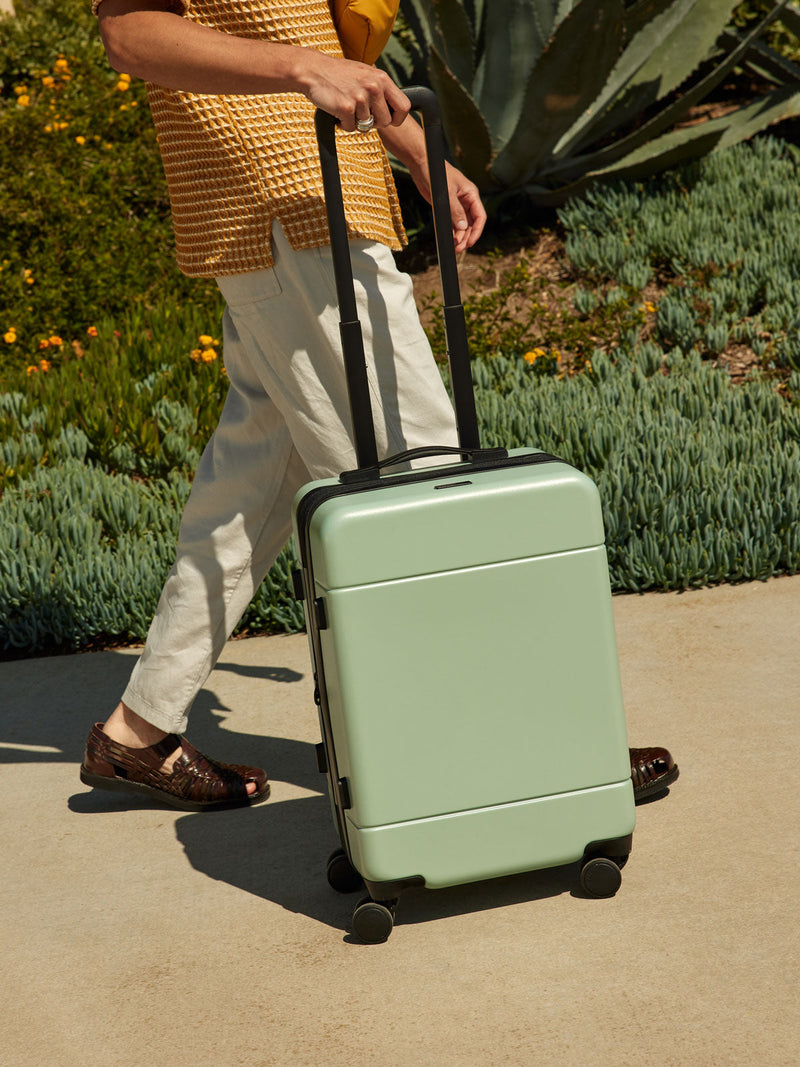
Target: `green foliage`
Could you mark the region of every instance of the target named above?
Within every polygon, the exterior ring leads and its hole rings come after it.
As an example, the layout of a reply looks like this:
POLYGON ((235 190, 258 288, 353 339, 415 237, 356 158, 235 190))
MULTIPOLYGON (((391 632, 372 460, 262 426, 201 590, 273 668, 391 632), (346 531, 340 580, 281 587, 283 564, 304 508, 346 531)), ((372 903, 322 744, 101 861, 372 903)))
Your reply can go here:
POLYGON ((779 2, 758 25, 741 34, 725 29, 734 6, 730 0, 580 0, 558 4, 536 0, 493 0, 492 4, 454 0, 403 0, 404 25, 384 54, 383 65, 401 82, 424 80, 439 94, 447 137, 459 166, 485 191, 525 190, 537 203, 559 204, 601 179, 643 176, 745 139, 766 126, 800 111, 800 70, 783 57, 772 62, 767 75, 776 86, 753 103, 703 124, 679 127, 690 108, 704 100, 737 65, 756 60, 760 74, 771 56, 758 39, 783 5, 779 2))
POLYGON ((800 335, 800 237, 796 223, 800 207, 800 150, 774 138, 760 138, 642 184, 615 183, 562 207, 559 215, 567 230, 566 252, 582 276, 599 284, 617 280, 623 270, 657 278, 667 288, 659 303, 654 338, 666 348, 677 346, 686 352, 694 346, 711 356, 723 350, 730 340, 747 345, 778 368, 799 369, 798 342, 800 335))
MULTIPOLYGON (((726 373, 676 350, 665 356, 657 345, 618 350, 612 358, 598 350, 591 354, 592 372, 561 381, 532 375, 523 360, 500 357, 473 366, 484 444, 517 447, 531 444, 556 454, 587 472, 598 484, 602 498, 612 584, 616 592, 690 588, 725 581, 750 580, 800 572, 800 408, 786 404, 767 381, 756 380, 734 387, 726 373)), ((800 388, 800 375, 794 374, 794 389, 800 388)))
POLYGON ((101 320, 95 337, 86 337, 86 347, 50 346, 44 351, 51 366, 46 371, 41 363, 8 371, 4 376, 5 393, 0 396, 0 492, 4 484, 27 476, 38 466, 56 463, 65 451, 109 470, 151 478, 177 471, 190 476, 215 425, 228 387, 218 352, 219 339, 213 337, 205 314, 191 305, 178 309, 162 302, 158 307, 127 313, 116 330, 114 322, 101 320))
MULTIPOLYGON (((586 471, 597 481, 603 502, 613 589, 620 591, 685 588, 800 571, 800 409, 783 401, 767 381, 757 379, 735 387, 725 372, 676 350, 666 355, 653 344, 591 354, 591 372, 563 380, 539 374, 521 358, 498 357, 473 363, 477 405, 485 445, 534 446, 551 451, 586 471)), ((52 466, 40 467, 6 491, 0 501, 0 648, 30 652, 54 647, 81 647, 102 637, 142 640, 171 562, 179 516, 190 484, 181 473, 146 482, 108 473, 85 462, 85 442, 75 430, 52 448, 52 466)), ((298 630, 304 623, 288 579, 294 557, 287 546, 246 613, 241 627, 298 630)), ((792 386, 800 393, 800 374, 794 373, 792 386)))
MULTIPOLYGON (((0 650, 28 653, 56 648, 81 648, 99 639, 144 640, 173 557, 181 512, 189 491, 189 479, 177 474, 147 482, 109 473, 84 463, 74 445, 63 450, 59 467, 42 467, 0 497, 0 650)), ((288 547, 276 562, 242 620, 240 628, 298 630, 303 627, 302 609, 292 596, 288 576, 295 560, 288 547)))
MULTIPOLYGON (((800 63, 800 40, 798 36, 800 13, 792 4, 767 27, 763 35, 763 44, 777 56, 785 58, 795 64, 800 63)), ((733 13, 732 22, 737 29, 747 31, 764 19, 771 12, 773 5, 770 0, 746 0, 737 6, 733 13)))
POLYGON ((87 0, 43 0, 17 5, 18 18, 0 19, 0 298, 3 310, 0 322, 0 367, 32 363, 41 338, 79 339, 105 314, 118 318, 127 306, 152 302, 158 295, 180 300, 192 298, 213 307, 213 285, 184 279, 175 266, 166 187, 143 85, 119 77, 108 65, 87 0))
MULTIPOLYGON (((475 359, 490 359, 499 353, 511 354, 522 353, 538 374, 580 370, 594 345, 614 347, 623 336, 637 337, 648 321, 638 291, 630 285, 623 289, 616 286, 589 290, 576 288, 572 297, 572 308, 564 301, 550 300, 550 283, 534 269, 524 254, 515 266, 499 277, 496 284, 486 290, 476 288, 464 296, 464 308, 471 355, 475 359)), ((443 359, 446 351, 444 324, 441 315, 432 315, 427 330, 434 352, 443 359)), ((439 306, 432 296, 426 310, 431 311, 439 306)), ((622 264, 622 275, 627 276, 626 264, 622 264)))

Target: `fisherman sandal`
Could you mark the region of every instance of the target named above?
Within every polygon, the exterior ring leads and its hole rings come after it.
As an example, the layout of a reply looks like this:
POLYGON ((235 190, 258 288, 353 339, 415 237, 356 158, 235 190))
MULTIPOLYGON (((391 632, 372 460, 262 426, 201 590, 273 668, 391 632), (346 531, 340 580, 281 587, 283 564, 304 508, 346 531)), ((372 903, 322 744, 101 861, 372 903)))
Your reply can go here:
POLYGON ((271 790, 263 769, 241 765, 229 765, 207 758, 183 737, 171 733, 159 742, 146 748, 132 748, 114 741, 103 732, 102 723, 92 727, 80 773, 81 782, 93 787, 148 797, 185 811, 201 811, 252 805, 265 800, 271 790), (170 771, 162 771, 162 763, 178 749, 182 749, 170 771), (248 781, 256 784, 255 792, 248 795, 247 788, 248 781))
POLYGON ((634 789, 634 798, 636 803, 653 797, 667 790, 670 785, 676 781, 679 776, 679 769, 668 750, 661 747, 651 747, 647 748, 630 748, 631 773, 634 789))

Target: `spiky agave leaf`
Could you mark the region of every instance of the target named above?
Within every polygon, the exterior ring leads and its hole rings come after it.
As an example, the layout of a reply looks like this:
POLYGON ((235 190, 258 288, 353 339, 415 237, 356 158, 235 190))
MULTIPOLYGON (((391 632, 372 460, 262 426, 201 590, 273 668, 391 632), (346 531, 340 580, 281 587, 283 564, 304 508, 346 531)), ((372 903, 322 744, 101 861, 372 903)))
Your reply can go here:
POLYGON ((590 149, 583 154, 566 156, 563 151, 555 152, 553 165, 544 168, 540 174, 540 181, 547 182, 567 183, 582 174, 606 168, 648 142, 652 141, 673 126, 697 103, 706 97, 743 58, 769 23, 775 19, 785 5, 786 0, 781 0, 773 8, 771 12, 718 63, 712 67, 703 77, 650 118, 626 135, 597 150, 590 149))
POLYGON ((618 162, 589 171, 573 182, 553 189, 532 182, 525 189, 534 201, 545 206, 556 206, 584 192, 598 181, 622 178, 639 179, 746 140, 772 124, 800 115, 800 91, 796 85, 782 87, 727 115, 689 128, 674 129, 643 145, 618 162))
POLYGON ((483 43, 473 85, 473 96, 481 109, 492 136, 495 152, 499 151, 511 137, 517 124, 530 75, 551 37, 555 24, 552 0, 511 0, 507 5, 489 4, 486 9, 486 17, 481 29, 483 43))
POLYGON ((494 154, 490 131, 478 105, 463 85, 455 76, 435 50, 431 50, 429 65, 430 83, 438 97, 450 149, 459 168, 483 191, 490 183, 489 168, 494 154))
POLYGON ((624 8, 621 0, 581 0, 557 28, 529 78, 515 130, 505 147, 492 164, 492 177, 503 186, 522 185, 531 178, 550 155, 554 146, 597 96, 618 59, 623 47, 624 8), (587 62, 587 38, 591 39, 591 62, 587 62))

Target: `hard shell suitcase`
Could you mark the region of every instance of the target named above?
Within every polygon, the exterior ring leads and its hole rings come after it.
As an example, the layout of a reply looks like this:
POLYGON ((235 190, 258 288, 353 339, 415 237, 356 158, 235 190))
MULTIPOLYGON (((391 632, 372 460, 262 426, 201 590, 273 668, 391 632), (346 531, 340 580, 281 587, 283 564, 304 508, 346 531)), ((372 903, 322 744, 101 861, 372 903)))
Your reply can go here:
POLYGON ((555 457, 534 449, 480 449, 464 321, 450 230, 442 135, 436 97, 427 89, 406 90, 422 117, 431 173, 448 351, 461 449, 421 449, 377 463, 361 335, 356 314, 332 118, 319 111, 317 122, 359 470, 303 486, 292 505, 298 559, 297 592, 304 600, 323 740, 318 749, 342 846, 328 861, 328 881, 342 893, 365 885, 369 896, 354 909, 353 932, 363 941, 380 942, 391 933, 397 896, 408 886, 442 887, 581 861, 581 887, 591 896, 611 896, 618 888, 636 822, 599 494, 591 479, 555 457), (438 458, 438 465, 407 468, 426 456, 438 458), (406 470, 383 473, 404 462, 406 470), (441 465, 449 450, 454 462, 441 465))

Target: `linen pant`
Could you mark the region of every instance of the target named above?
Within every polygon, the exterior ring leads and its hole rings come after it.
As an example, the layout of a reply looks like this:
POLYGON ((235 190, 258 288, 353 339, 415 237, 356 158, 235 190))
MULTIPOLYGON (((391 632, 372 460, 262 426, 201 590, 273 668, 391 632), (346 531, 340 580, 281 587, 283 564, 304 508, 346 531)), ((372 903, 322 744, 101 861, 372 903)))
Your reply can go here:
MULTIPOLYGON (((224 360, 230 384, 220 421, 201 458, 181 522, 176 560, 165 583, 147 640, 122 699, 137 714, 164 731, 183 733, 191 704, 210 673, 226 641, 290 533, 292 496, 308 480, 329 477, 356 466, 339 333, 339 317, 329 247, 294 252, 277 223, 273 229, 274 268, 216 279, 227 304, 223 328, 224 360)), ((417 313, 410 279, 397 270, 390 250, 373 242, 353 241, 351 251, 379 456, 384 456, 423 445, 455 445, 457 437, 453 412, 417 313)))

